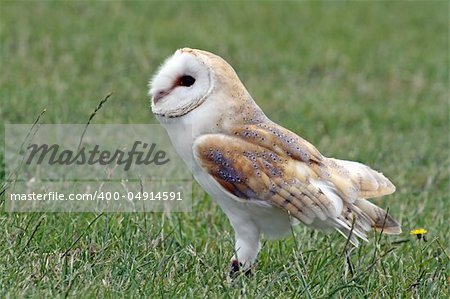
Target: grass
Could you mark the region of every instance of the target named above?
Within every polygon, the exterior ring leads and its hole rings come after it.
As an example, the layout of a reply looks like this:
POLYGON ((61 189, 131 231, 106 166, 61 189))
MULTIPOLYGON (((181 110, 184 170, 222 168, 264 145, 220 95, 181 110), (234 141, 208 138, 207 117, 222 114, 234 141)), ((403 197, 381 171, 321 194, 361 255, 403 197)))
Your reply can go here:
POLYGON ((342 255, 346 241, 337 234, 326 235, 300 226, 293 237, 278 241, 264 241, 253 278, 239 277, 230 285, 224 280, 233 246, 232 230, 224 214, 198 186, 194 186, 193 213, 90 214, 0 213, 0 297, 102 297, 106 298, 127 297, 270 297, 359 298, 363 297, 444 298, 449 296, 450 272, 449 203, 449 3, 444 1, 420 2, 245 2, 79 2, 75 3, 2 1, 0 5, 1 72, 0 81, 2 140, 4 123, 32 123, 43 109, 47 109, 41 123, 86 123, 99 100, 114 92, 92 123, 154 123, 147 96, 147 81, 164 58, 180 47, 186 46, 210 50, 226 58, 235 68, 249 90, 268 116, 314 143, 324 155, 360 161, 384 172, 397 186, 396 194, 374 201, 387 208, 402 222, 404 233, 396 238, 371 234, 371 242, 342 255), (409 230, 420 227, 428 229, 428 243, 409 236, 409 230))

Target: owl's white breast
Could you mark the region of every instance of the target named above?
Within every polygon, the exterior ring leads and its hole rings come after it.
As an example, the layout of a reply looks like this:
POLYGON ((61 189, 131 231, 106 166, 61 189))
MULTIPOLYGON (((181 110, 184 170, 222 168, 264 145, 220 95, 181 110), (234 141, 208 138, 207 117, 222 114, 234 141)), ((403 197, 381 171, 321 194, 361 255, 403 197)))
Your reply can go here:
POLYGON ((283 236, 290 232, 290 218, 286 213, 279 209, 270 205, 262 205, 252 201, 242 202, 230 197, 207 172, 200 168, 200 166, 195 160, 193 154, 193 146, 195 139, 204 134, 214 133, 220 131, 226 125, 226 116, 223 111, 227 111, 227 109, 212 106, 221 101, 207 99, 203 104, 184 116, 173 118, 157 117, 160 122, 166 129, 173 145, 177 152, 187 165, 198 183, 219 205, 230 220, 233 227, 250 225, 256 225, 261 233, 270 238, 275 238, 283 236))

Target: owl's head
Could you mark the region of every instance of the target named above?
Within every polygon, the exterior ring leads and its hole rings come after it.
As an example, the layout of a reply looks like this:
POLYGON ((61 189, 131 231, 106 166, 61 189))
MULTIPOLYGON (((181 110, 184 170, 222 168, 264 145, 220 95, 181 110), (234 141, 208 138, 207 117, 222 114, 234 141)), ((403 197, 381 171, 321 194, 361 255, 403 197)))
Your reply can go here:
POLYGON ((163 63, 150 82, 150 87, 151 105, 153 113, 159 115, 166 117, 180 117, 190 112, 199 106, 213 93, 230 93, 219 97, 223 99, 241 93, 246 90, 245 89, 231 66, 224 60, 218 56, 205 51, 186 48, 178 50, 163 63))

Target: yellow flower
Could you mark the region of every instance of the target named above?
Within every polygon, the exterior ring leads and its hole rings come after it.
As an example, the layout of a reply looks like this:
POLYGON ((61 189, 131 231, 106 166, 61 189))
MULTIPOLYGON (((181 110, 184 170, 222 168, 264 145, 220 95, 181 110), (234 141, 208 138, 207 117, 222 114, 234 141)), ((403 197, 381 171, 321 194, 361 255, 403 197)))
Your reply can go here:
POLYGON ((421 229, 417 229, 411 230, 410 234, 413 235, 423 235, 427 233, 427 230, 422 228, 421 229))
POLYGON ((426 242, 427 241, 425 235, 427 232, 427 230, 422 228, 418 229, 415 229, 410 231, 411 236, 412 235, 416 235, 419 240, 423 238, 423 240, 426 242))

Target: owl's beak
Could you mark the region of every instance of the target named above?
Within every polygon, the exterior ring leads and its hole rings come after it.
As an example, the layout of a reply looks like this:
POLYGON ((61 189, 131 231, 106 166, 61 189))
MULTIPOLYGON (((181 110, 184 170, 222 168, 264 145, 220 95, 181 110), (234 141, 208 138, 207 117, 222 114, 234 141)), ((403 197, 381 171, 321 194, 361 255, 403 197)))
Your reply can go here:
POLYGON ((155 104, 172 91, 170 90, 158 90, 160 91, 156 91, 153 97, 153 100, 154 104, 155 104))

